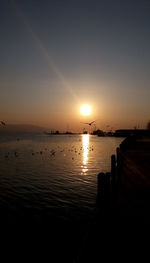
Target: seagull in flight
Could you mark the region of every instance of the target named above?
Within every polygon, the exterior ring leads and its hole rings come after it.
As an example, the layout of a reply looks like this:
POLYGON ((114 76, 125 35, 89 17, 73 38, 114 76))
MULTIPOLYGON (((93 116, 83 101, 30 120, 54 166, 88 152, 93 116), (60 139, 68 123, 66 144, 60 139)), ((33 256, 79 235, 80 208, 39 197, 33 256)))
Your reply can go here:
POLYGON ((0 121, 0 122, 2 125, 6 125, 6 123, 2 121, 0 121))
POLYGON ((96 121, 96 120, 88 123, 84 123, 82 122, 80 123, 86 124, 90 126, 96 121))

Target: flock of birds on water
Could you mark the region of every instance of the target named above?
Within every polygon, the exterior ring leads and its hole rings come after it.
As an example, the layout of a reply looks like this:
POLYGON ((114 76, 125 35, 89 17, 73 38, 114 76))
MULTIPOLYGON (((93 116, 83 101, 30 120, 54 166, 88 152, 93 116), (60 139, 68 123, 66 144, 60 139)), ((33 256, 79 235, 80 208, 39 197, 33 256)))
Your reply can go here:
MULTIPOLYGON (((69 152, 73 152, 79 155, 81 155, 81 151, 83 151, 83 149, 84 151, 83 146, 81 146, 79 152, 75 146, 72 146, 71 149, 68 149, 69 152)), ((3 157, 8 158, 13 155, 13 156, 17 158, 17 156, 18 158, 20 153, 18 151, 14 150, 11 154, 11 152, 7 152, 7 154, 3 157)), ((31 153, 31 155, 34 156, 40 154, 38 155, 43 155, 44 153, 44 151, 48 151, 48 149, 46 148, 43 150, 34 152, 33 150, 31 153)), ((49 151, 49 156, 53 157, 55 156, 57 151, 53 149, 52 149, 50 150, 49 151)), ((92 151, 94 150, 93 145, 89 147, 87 147, 88 151, 92 151)), ((1 124, 5 126, 7 124, 3 121, 0 121, 1 124)), ((66 151, 65 150, 64 148, 60 150, 61 153, 66 151)), ((94 121, 90 123, 84 123, 90 125, 96 121, 94 121)), ((18 139, 17 137, 17 141, 20 141, 19 137, 18 139)), ((72 160, 74 160, 74 157, 72 157, 72 160)), ((56 147, 60 148, 59 146, 56 147)), ((63 155, 66 156, 66 154, 63 155)))
MULTIPOLYGON (((57 150, 45 148, 40 150, 41 151, 35 151, 31 150, 29 154, 30 154, 30 156, 42 155, 40 156, 44 155, 45 151, 47 153, 49 157, 55 157, 57 153, 63 153, 64 158, 66 155, 67 157, 67 152, 72 153, 74 153, 78 155, 81 155, 85 150, 85 147, 81 146, 78 150, 74 145, 72 146, 68 149, 69 148, 65 149, 67 148, 61 148, 58 144, 57 146, 57 150)), ((16 157, 22 156, 22 152, 20 152, 16 150, 12 150, 12 151, 7 152, 4 156, 6 159, 13 156, 13 157, 18 158, 16 157)), ((90 151, 94 151, 94 149, 93 145, 86 147, 86 148, 90 153, 90 151)), ((16 141, 20 141, 19 137, 18 139, 17 137, 16 141)), ((74 157, 72 157, 72 160, 74 160, 74 157)))

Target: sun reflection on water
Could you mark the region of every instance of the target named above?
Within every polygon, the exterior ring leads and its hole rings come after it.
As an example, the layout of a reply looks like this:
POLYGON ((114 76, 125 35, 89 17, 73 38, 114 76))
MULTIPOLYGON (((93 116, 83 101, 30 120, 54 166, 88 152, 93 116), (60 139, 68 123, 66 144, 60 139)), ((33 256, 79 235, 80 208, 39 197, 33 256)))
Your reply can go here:
POLYGON ((86 174, 86 173, 88 170, 87 166, 88 162, 89 146, 89 134, 83 134, 82 137, 82 142, 83 154, 82 158, 83 157, 82 161, 83 165, 81 166, 82 170, 82 173, 80 174, 86 174))

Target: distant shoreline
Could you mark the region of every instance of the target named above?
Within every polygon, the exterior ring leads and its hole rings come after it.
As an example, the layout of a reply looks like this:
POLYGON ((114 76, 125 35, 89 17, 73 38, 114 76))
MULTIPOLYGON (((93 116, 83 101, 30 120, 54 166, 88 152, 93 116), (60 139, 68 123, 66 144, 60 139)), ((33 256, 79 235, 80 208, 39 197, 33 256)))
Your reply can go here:
MULTIPOLYGON (((57 135, 55 136, 61 135, 65 136, 66 135, 75 135, 90 134, 86 131, 82 132, 73 132, 69 131, 63 132, 57 130, 55 131, 47 131, 41 128, 34 126, 31 127, 31 126, 26 127, 22 126, 16 126, 8 125, 8 126, 0 128, 0 136, 22 135, 43 135, 52 136, 57 135)), ((89 135, 94 135, 100 137, 126 137, 134 135, 135 136, 150 136, 150 130, 148 129, 121 129, 113 131, 109 131, 107 132, 99 129, 94 131, 89 135)))

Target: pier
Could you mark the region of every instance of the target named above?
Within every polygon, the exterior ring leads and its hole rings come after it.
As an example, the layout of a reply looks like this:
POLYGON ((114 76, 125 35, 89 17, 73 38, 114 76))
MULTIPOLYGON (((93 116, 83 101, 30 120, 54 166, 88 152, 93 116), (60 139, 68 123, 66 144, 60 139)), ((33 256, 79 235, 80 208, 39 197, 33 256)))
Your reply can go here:
POLYGON ((140 259, 144 262, 149 255, 149 243, 147 240, 150 234, 150 174, 150 137, 141 136, 141 137, 133 135, 126 138, 116 150, 116 154, 111 156, 111 171, 106 173, 102 172, 98 174, 97 181, 97 195, 96 218, 95 222, 87 238, 85 249, 83 254, 84 256, 80 262, 99 262, 103 257, 106 261, 110 259, 119 262, 131 260, 134 262, 140 259))
POLYGON ((111 156, 111 173, 100 173, 98 176, 98 211, 100 211, 104 205, 106 210, 112 210, 121 216, 136 216, 141 217, 146 219, 149 218, 150 213, 149 209, 150 205, 150 137, 142 137, 130 136, 126 138, 116 150, 116 155, 111 156))
POLYGON ((150 234, 150 176, 150 137, 128 136, 116 150, 116 154, 111 156, 111 171, 106 173, 101 172, 98 176, 97 191, 97 208, 96 221, 93 230, 89 236, 85 253, 85 261, 80 262, 97 262, 104 258, 107 260, 111 259, 121 263, 124 260, 139 260, 146 261, 146 259, 149 255, 149 243, 147 240, 150 234))

